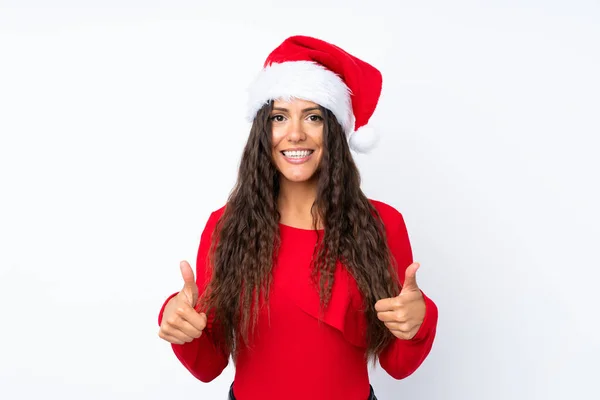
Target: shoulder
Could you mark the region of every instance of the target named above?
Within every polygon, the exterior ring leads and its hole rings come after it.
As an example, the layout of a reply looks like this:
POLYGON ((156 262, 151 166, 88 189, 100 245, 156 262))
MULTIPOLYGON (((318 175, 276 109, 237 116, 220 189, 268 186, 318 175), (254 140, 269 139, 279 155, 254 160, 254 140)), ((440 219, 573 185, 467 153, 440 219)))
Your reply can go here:
POLYGON ((219 220, 225 211, 226 205, 224 205, 219 208, 213 211, 212 212, 209 218, 209 220, 214 220, 215 222, 219 220))
POLYGON ((391 224, 393 225, 403 221, 403 217, 401 212, 391 205, 379 200, 369 199, 372 205, 373 205, 380 215, 382 220, 385 225, 391 224))
POLYGON ((225 210, 225 205, 223 205, 223 206, 211 212, 206 222, 204 230, 204 234, 212 234, 217 224, 217 223, 223 214, 225 210))
POLYGON ((392 206, 383 202, 369 199, 380 215, 383 222, 389 247, 398 265, 405 268, 413 262, 412 250, 409 236, 405 222, 401 212, 392 206))

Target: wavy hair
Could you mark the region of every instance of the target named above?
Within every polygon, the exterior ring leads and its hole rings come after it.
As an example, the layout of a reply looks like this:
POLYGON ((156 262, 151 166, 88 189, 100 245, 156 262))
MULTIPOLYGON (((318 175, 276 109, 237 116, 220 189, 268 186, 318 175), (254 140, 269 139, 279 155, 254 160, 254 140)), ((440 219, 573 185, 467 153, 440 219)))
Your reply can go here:
MULTIPOLYGON (((256 324, 261 304, 268 302, 272 278, 272 270, 280 243, 279 228, 280 215, 277 206, 279 191, 279 173, 272 159, 271 124, 270 115, 274 102, 269 102, 257 113, 242 155, 236 184, 230 194, 223 214, 215 228, 209 252, 209 262, 212 270, 210 282, 200 298, 203 308, 214 313, 213 329, 215 339, 224 350, 232 352, 235 362, 239 340, 249 347, 256 324)), ((373 361, 394 337, 377 316, 374 305, 379 299, 396 296, 400 288, 395 262, 388 247, 383 223, 379 214, 360 188, 360 175, 352 156, 342 128, 333 114, 327 109, 320 107, 324 120, 323 155, 318 169, 317 196, 311 209, 314 230, 319 219, 324 226, 323 240, 317 240, 312 259, 312 278, 318 287, 322 312, 330 301, 337 259, 342 263, 355 280, 364 298, 364 311, 367 323, 365 358, 373 361)))

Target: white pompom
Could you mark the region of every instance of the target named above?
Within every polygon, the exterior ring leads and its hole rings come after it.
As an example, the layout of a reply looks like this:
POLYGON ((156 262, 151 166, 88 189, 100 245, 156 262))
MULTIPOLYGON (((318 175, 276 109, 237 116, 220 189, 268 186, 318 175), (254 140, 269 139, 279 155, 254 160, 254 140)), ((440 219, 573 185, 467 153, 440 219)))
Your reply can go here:
POLYGON ((349 140, 349 147, 353 150, 359 153, 367 153, 374 148, 375 148, 379 140, 379 136, 377 133, 377 131, 372 128, 367 126, 363 126, 356 131, 351 134, 349 140))

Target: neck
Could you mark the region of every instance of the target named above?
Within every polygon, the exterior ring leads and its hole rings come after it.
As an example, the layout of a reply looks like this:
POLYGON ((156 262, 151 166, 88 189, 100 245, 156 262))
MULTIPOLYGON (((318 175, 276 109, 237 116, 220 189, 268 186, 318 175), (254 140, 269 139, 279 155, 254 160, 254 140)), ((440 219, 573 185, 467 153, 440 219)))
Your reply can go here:
POLYGON ((312 228, 312 219, 311 208, 316 198, 317 190, 317 180, 305 182, 293 182, 289 181, 284 178, 280 178, 280 186, 278 200, 278 209, 281 215, 281 223, 298 227, 305 227, 312 228))

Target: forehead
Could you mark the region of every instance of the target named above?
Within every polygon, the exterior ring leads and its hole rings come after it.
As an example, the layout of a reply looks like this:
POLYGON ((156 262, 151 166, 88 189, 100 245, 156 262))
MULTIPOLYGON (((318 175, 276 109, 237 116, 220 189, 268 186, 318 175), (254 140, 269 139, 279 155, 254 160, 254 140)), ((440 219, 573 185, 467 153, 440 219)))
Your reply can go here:
POLYGON ((273 101, 273 107, 277 108, 296 109, 302 109, 316 107, 320 107, 317 103, 307 100, 295 98, 288 99, 277 99, 273 101))

